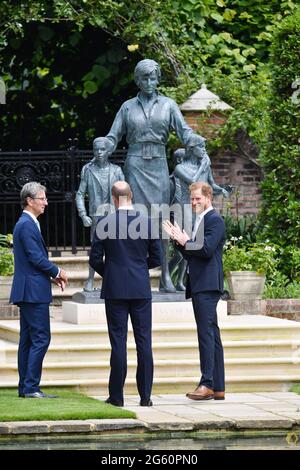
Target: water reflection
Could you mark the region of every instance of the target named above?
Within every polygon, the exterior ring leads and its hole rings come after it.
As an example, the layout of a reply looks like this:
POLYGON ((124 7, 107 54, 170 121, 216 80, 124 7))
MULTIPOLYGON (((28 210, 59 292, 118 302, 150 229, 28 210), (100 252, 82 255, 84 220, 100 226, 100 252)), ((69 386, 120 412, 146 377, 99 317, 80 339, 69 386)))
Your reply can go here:
POLYGON ((274 436, 236 437, 218 437, 217 435, 207 438, 202 436, 190 438, 162 438, 164 439, 132 436, 123 437, 107 436, 96 435, 92 436, 75 436, 48 438, 31 438, 23 439, 19 438, 0 440, 0 450, 253 450, 257 449, 264 450, 300 450, 300 435, 296 433, 290 439, 290 434, 282 433, 280 435, 274 436))

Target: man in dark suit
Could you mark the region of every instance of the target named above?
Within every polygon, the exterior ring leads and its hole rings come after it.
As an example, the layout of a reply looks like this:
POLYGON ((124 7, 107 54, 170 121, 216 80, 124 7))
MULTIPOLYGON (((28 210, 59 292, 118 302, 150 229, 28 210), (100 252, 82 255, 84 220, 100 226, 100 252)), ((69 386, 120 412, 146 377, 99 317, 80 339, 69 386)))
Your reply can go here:
POLYGON ((151 393, 153 378, 153 365, 151 332, 152 328, 152 312, 150 279, 148 270, 161 265, 162 259, 161 244, 159 238, 155 239, 151 238, 151 224, 149 219, 140 215, 132 206, 132 194, 129 184, 123 181, 117 181, 112 188, 112 194, 116 212, 105 217, 100 218, 95 232, 90 255, 90 266, 103 277, 102 283, 101 298, 105 299, 106 314, 111 348, 109 388, 109 396, 106 402, 118 406, 123 406, 124 400, 123 391, 127 370, 127 335, 128 315, 130 314, 137 351, 137 371, 136 378, 141 406, 152 406, 151 393))
POLYGON ((173 225, 167 220, 163 225, 165 230, 178 244, 183 255, 188 260, 188 275, 186 293, 186 298, 192 298, 193 308, 197 326, 200 360, 200 366, 202 375, 198 386, 195 391, 188 393, 187 397, 194 400, 206 400, 210 399, 223 400, 225 396, 224 361, 223 350, 217 318, 217 304, 223 291, 223 280, 222 257, 223 247, 225 240, 225 225, 223 219, 215 210, 212 205, 212 187, 206 183, 196 182, 189 186, 192 209, 196 216, 192 236, 181 230, 177 224, 173 225))
POLYGON ((63 291, 67 278, 66 273, 48 260, 48 253, 40 230, 40 226, 37 217, 43 213, 48 204, 45 192, 47 188, 36 182, 31 182, 24 185, 20 194, 23 211, 14 229, 13 236, 14 265, 15 269, 10 299, 11 303, 17 304, 20 308, 20 336, 18 353, 19 389, 19 397, 30 398, 55 398, 55 395, 47 395, 42 392, 39 387, 42 371, 42 363, 50 342, 50 328, 49 305, 52 300, 51 289, 51 278, 63 291))

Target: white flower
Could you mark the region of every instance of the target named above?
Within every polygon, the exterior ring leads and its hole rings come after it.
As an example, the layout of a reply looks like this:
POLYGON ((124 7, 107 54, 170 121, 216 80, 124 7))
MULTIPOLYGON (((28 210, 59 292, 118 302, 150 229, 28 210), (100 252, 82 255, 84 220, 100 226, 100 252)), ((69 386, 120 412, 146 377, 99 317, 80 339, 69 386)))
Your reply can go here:
POLYGON ((275 252, 276 251, 274 247, 270 246, 265 246, 265 250, 267 251, 271 251, 275 252))

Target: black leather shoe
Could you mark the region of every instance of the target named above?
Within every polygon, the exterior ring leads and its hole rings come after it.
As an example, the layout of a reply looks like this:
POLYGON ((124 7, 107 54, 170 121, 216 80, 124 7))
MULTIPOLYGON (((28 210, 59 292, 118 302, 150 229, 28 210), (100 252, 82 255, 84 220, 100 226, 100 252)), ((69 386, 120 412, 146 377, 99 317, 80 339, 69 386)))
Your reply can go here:
POLYGON ((114 400, 112 400, 109 396, 105 401, 105 403, 120 407, 123 407, 124 405, 124 403, 120 401, 114 400))
POLYGON ((153 406, 153 403, 151 399, 147 399, 149 400, 140 400, 140 406, 148 407, 153 406))
POLYGON ((25 397, 24 393, 19 393, 18 396, 20 398, 24 398, 25 397))
POLYGON ((26 398, 58 398, 58 396, 53 394, 46 394, 41 391, 37 392, 31 393, 25 393, 24 396, 26 398))

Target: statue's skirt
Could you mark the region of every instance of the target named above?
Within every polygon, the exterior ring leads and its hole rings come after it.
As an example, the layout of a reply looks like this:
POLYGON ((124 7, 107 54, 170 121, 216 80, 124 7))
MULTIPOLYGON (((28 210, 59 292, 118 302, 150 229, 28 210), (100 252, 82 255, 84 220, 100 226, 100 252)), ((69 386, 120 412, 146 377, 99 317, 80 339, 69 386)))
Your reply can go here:
POLYGON ((165 157, 159 157, 147 159, 137 156, 129 155, 126 159, 124 167, 124 172, 126 180, 130 185, 133 193, 133 200, 134 204, 142 204, 146 206, 148 210, 151 208, 151 204, 159 205, 164 204, 169 205, 170 201, 170 189, 169 174, 167 160, 165 157))

